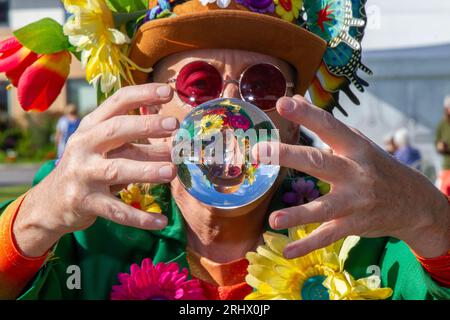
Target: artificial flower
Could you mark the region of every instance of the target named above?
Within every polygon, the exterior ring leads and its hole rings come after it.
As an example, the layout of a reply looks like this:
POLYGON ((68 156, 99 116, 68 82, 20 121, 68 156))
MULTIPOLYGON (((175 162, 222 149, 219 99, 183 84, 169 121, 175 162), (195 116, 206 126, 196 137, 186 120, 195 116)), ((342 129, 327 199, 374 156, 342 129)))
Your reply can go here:
POLYGON ((339 241, 327 247, 319 249, 299 258, 287 259, 283 257, 283 250, 290 243, 305 237, 316 228, 318 224, 289 228, 289 237, 268 231, 264 235, 265 245, 259 246, 256 252, 250 252, 245 256, 249 261, 248 274, 245 281, 256 290, 247 296, 245 300, 267 300, 276 299, 299 300, 319 300, 340 299, 345 300, 368 299, 387 299, 393 291, 389 288, 380 288, 379 276, 373 276, 356 280, 343 268, 350 250, 359 242, 359 237, 349 237, 343 241, 339 241))
POLYGON ((12 85, 18 88, 18 99, 22 108, 27 111, 31 110, 44 111, 50 107, 60 93, 68 76, 70 70, 71 56, 66 50, 51 54, 37 54, 25 47, 21 45, 15 37, 12 37, 0 42, 0 72, 5 72, 6 77, 10 80, 12 85))
POLYGON ((203 116, 200 122, 200 127, 199 134, 202 135, 208 135, 213 134, 218 132, 222 129, 223 123, 224 122, 222 117, 218 115, 212 114, 207 115, 203 116))
POLYGON ((232 127, 236 129, 240 129, 245 130, 249 129, 250 125, 251 125, 250 121, 246 116, 239 114, 237 115, 235 115, 231 116, 229 120, 230 122, 231 127, 232 127))
POLYGON ((303 4, 303 0, 274 0, 276 8, 275 7, 275 12, 283 19, 287 21, 291 22, 295 19, 298 18, 300 10, 302 9, 303 4))
POLYGON ((209 4, 216 3, 218 7, 223 9, 228 7, 231 2, 231 0, 199 0, 203 6, 207 6, 209 4))
POLYGON ((135 84, 131 72, 133 69, 138 69, 144 72, 149 72, 151 69, 142 69, 129 59, 126 53, 127 45, 131 42, 127 35, 114 28, 114 22, 112 13, 104 1, 100 0, 90 0, 86 1, 76 0, 62 0, 67 11, 72 14, 68 19, 64 27, 64 32, 69 38, 69 42, 76 47, 78 52, 81 52, 81 60, 82 64, 86 69, 86 77, 87 81, 96 87, 100 84, 100 91, 106 95, 117 90, 122 86, 122 79, 131 84, 135 84))
POLYGON ((155 19, 162 18, 169 16, 173 13, 171 11, 170 2, 167 0, 158 0, 158 5, 149 10, 145 16, 143 21, 144 23, 155 19))
POLYGON ((241 106, 238 104, 234 103, 229 99, 225 99, 219 103, 219 105, 226 106, 228 108, 232 107, 231 108, 231 112, 234 113, 239 113, 241 109, 241 106))
POLYGON ((143 193, 137 184, 130 184, 127 188, 119 192, 120 198, 121 196, 122 201, 138 209, 151 213, 163 213, 161 208, 153 196, 147 193, 143 193))
POLYGON ((137 264, 133 264, 130 268, 130 274, 120 273, 118 277, 120 284, 112 287, 111 300, 201 300, 205 299, 201 285, 199 280, 187 280, 188 272, 186 268, 180 271, 177 263, 159 263, 155 266, 151 259, 147 258, 142 261, 140 268, 137 264))
POLYGON ((207 110, 206 109, 205 114, 210 114, 225 115, 226 111, 226 109, 224 108, 214 108, 212 109, 207 110))
POLYGON ((273 13, 275 8, 273 0, 236 0, 237 3, 243 5, 247 7, 252 11, 260 13, 273 13))
POLYGON ((246 173, 246 177, 249 185, 252 185, 254 183, 255 179, 255 174, 257 170, 258 166, 256 165, 251 165, 247 168, 246 173))
POLYGON ((331 185, 321 180, 319 180, 316 185, 317 185, 318 188, 321 195, 324 195, 330 192, 331 188, 331 185))
POLYGON ((283 196, 283 202, 287 204, 292 206, 297 205, 301 205, 312 201, 320 196, 320 192, 316 188, 315 184, 313 181, 302 178, 299 178, 293 181, 292 181, 291 185, 292 191, 286 192, 283 196))

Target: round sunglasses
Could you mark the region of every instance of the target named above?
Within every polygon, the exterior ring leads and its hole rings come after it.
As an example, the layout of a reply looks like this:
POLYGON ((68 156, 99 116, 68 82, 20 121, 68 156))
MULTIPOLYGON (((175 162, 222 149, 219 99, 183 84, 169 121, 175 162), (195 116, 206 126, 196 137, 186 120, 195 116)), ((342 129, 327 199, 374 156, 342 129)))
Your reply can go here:
POLYGON ((241 99, 246 101, 255 105, 264 111, 269 111, 275 108, 277 100, 287 94, 288 88, 293 88, 294 84, 286 81, 285 77, 279 68, 271 64, 265 63, 254 64, 246 68, 241 74, 239 80, 224 80, 221 73, 212 65, 204 61, 195 61, 187 64, 181 69, 176 78, 168 80, 168 83, 175 83, 176 92, 181 101, 193 107, 195 107, 205 102, 221 97, 227 83, 233 83, 238 86, 241 99))

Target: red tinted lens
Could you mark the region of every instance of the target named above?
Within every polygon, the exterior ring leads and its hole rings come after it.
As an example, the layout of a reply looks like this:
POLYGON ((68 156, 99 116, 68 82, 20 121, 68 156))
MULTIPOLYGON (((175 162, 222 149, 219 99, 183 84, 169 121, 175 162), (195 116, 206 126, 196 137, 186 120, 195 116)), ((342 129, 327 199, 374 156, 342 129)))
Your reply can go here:
POLYGON ((263 110, 267 110, 275 107, 278 99, 285 95, 286 91, 286 81, 284 76, 278 68, 269 64, 258 64, 250 67, 245 71, 241 79, 240 87, 242 98, 247 101, 254 104, 263 110))
POLYGON ((201 61, 195 61, 184 66, 179 73, 176 82, 176 89, 178 95, 182 101, 194 107, 205 102, 219 97, 222 91, 222 77, 216 68, 205 62, 201 61))

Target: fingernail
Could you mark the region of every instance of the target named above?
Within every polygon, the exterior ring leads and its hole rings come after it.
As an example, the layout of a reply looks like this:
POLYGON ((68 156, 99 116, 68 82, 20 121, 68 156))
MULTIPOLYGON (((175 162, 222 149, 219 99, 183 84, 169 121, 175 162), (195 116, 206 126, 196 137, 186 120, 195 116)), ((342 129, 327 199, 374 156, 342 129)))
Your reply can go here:
POLYGON ((283 250, 283 254, 286 259, 290 259, 294 257, 293 256, 292 249, 290 247, 286 247, 284 251, 283 250))
POLYGON ((167 223, 166 219, 156 218, 154 221, 154 222, 156 226, 157 227, 161 229, 165 227, 167 224, 167 223))
POLYGON ((288 98, 282 99, 280 107, 282 111, 286 113, 290 113, 294 110, 295 106, 294 100, 293 102, 292 99, 288 98))
POLYGON ((172 130, 176 129, 177 125, 177 119, 173 117, 166 117, 168 118, 164 118, 161 123, 162 128, 166 130, 172 130))
POLYGON ((173 174, 173 170, 171 166, 167 165, 168 166, 164 166, 159 169, 159 174, 161 178, 167 178, 165 179, 171 178, 173 174))
POLYGON ((288 217, 285 215, 281 215, 281 214, 275 217, 275 227, 280 229, 285 227, 288 223, 288 217))
POLYGON ((169 96, 171 92, 171 90, 170 86, 166 85, 158 87, 156 91, 157 95, 161 98, 165 98, 169 96))

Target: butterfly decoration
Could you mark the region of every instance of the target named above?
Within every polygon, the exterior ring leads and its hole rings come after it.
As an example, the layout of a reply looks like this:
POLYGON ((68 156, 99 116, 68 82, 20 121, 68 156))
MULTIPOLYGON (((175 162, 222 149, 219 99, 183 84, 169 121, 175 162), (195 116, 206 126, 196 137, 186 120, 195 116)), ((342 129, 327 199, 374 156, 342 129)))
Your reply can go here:
POLYGON ((359 100, 351 89, 351 84, 362 93, 369 84, 358 76, 357 72, 361 70, 370 76, 373 72, 361 62, 361 45, 367 20, 365 8, 366 0, 304 0, 304 12, 306 16, 306 28, 326 41, 328 45, 321 64, 308 91, 314 104, 331 112, 335 107, 345 115, 348 115, 339 102, 340 92, 344 92, 354 104, 359 105, 359 100))

